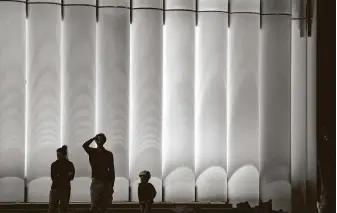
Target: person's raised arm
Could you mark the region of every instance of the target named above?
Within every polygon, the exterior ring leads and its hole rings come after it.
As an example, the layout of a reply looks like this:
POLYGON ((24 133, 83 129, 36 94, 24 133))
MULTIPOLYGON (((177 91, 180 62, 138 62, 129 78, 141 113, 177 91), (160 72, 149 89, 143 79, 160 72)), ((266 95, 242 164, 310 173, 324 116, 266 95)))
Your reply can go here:
POLYGON ((85 142, 82 146, 87 153, 89 154, 92 148, 90 148, 90 144, 94 141, 96 137, 95 137, 93 138, 92 138, 85 142))

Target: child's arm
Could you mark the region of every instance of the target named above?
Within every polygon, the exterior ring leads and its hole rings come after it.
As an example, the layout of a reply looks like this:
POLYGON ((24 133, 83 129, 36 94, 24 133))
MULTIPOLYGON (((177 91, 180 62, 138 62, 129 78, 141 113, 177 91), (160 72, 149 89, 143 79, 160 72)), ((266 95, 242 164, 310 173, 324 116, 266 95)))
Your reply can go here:
POLYGON ((156 190, 152 184, 151 183, 152 188, 151 186, 152 190, 152 200, 155 198, 157 193, 156 190))

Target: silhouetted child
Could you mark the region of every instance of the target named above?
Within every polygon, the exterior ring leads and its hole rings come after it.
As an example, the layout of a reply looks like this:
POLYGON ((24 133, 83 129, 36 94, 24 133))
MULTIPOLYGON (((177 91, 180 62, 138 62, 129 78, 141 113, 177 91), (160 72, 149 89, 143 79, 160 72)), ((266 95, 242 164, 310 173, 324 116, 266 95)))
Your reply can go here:
POLYGON ((147 182, 150 180, 151 176, 150 172, 148 171, 141 171, 139 175, 141 182, 138 187, 138 195, 141 211, 141 213, 147 213, 151 212, 151 206, 154 201, 152 200, 154 199, 156 195, 156 191, 154 187, 151 183, 147 182))

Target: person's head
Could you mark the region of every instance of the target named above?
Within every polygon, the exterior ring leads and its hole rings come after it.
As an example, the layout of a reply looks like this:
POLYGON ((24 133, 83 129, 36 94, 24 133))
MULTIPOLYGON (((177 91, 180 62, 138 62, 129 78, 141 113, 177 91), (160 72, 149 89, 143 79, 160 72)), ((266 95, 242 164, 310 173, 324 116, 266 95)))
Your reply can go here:
POLYGON ((142 183, 146 183, 150 180, 151 176, 150 172, 145 170, 145 171, 140 172, 139 176, 141 180, 142 183))
POLYGON ((58 160, 62 160, 67 159, 68 155, 67 148, 67 146, 66 145, 62 146, 63 147, 57 149, 57 156, 58 160))
POLYGON ((98 148, 102 148, 106 141, 106 136, 102 133, 100 133, 96 135, 96 143, 98 148))

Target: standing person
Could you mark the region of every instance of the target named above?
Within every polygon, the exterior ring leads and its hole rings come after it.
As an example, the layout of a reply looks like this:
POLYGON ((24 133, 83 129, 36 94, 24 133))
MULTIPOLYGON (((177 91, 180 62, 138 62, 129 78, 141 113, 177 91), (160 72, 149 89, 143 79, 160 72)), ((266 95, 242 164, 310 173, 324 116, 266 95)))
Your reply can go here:
POLYGON ((83 146, 84 150, 88 153, 92 172, 92 182, 90 187, 91 205, 91 213, 97 213, 100 207, 101 212, 104 213, 106 212, 108 204, 111 203, 111 195, 115 191, 113 191, 115 179, 114 160, 113 154, 102 146, 106 143, 106 137, 103 133, 99 133, 93 138, 84 143, 83 146), (97 148, 93 148, 89 147, 94 140, 97 144, 97 148))
POLYGON ((51 175, 52 183, 49 200, 49 206, 48 213, 52 213, 55 211, 58 204, 60 201, 60 213, 66 213, 68 206, 70 198, 71 191, 71 187, 70 183, 74 178, 75 173, 75 169, 73 163, 68 160, 68 155, 67 146, 65 145, 57 149, 57 160, 51 164, 51 175))
POLYGON ((151 212, 151 207, 154 201, 152 200, 154 199, 156 195, 156 191, 154 187, 149 181, 151 177, 151 175, 149 171, 141 171, 139 175, 141 182, 138 187, 138 195, 141 211, 141 213, 147 213, 151 212))

